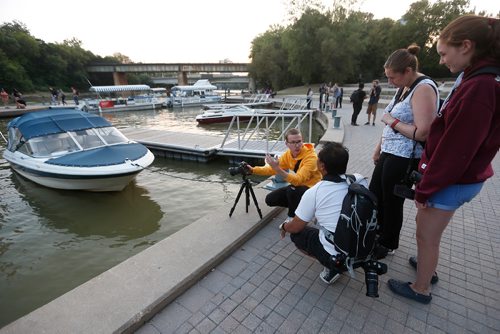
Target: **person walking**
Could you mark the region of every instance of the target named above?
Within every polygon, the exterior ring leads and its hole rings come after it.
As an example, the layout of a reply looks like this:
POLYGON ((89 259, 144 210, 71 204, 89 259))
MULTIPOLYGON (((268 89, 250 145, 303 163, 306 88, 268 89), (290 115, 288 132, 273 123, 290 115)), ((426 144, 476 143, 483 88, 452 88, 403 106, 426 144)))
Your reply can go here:
POLYGON ((385 73, 390 83, 399 89, 385 110, 381 120, 385 125, 380 141, 376 146, 373 154, 374 168, 369 188, 378 197, 378 208, 379 238, 375 250, 375 258, 382 259, 399 247, 399 237, 403 222, 403 210, 404 198, 394 194, 394 187, 403 181, 411 162, 418 162, 423 149, 421 143, 426 140, 432 122, 436 116, 439 104, 437 87, 433 80, 418 71, 418 60, 416 55, 421 49, 413 43, 408 48, 396 50, 389 56, 384 65, 385 73))
POLYGON ((358 89, 354 91, 351 95, 350 100, 353 105, 353 113, 351 119, 351 125, 354 126, 358 126, 357 122, 357 118, 362 108, 362 104, 364 100, 366 97, 366 92, 362 89, 364 88, 364 84, 359 82, 358 89))
POLYGON ((73 96, 73 100, 76 106, 80 105, 79 104, 79 92, 76 88, 72 86, 71 88, 73 96))
POLYGON ((306 95, 306 100, 307 102, 306 107, 307 109, 311 109, 311 106, 313 95, 314 94, 312 88, 309 87, 307 92, 306 95))
POLYGON ((9 98, 9 94, 3 89, 5 88, 1 88, 0 95, 4 108, 5 107, 7 106, 9 98))
POLYGON ((63 106, 67 104, 65 100, 66 97, 63 91, 61 90, 63 89, 59 89, 58 93, 61 98, 61 102, 63 106))
POLYGON ((378 107, 378 103, 380 96, 381 92, 381 88, 379 85, 379 80, 373 80, 372 83, 372 87, 370 92, 367 110, 367 115, 368 119, 365 125, 369 125, 370 123, 370 116, 373 115, 372 125, 375 126, 376 114, 377 109, 378 107))
MULTIPOLYGON (((437 281, 435 272, 438 262, 441 237, 457 209, 474 198, 480 191, 485 181, 493 175, 491 163, 500 148, 500 20, 473 15, 464 15, 449 23, 440 33, 437 43, 437 52, 440 57, 440 64, 446 65, 453 74, 461 72, 431 127, 419 167, 422 177, 415 189, 417 257, 410 258, 410 265, 417 269, 416 281, 412 283, 392 279, 388 280, 388 287, 396 294, 426 304, 432 300, 431 283, 437 281)), ((460 269, 451 267, 451 271, 460 269)))

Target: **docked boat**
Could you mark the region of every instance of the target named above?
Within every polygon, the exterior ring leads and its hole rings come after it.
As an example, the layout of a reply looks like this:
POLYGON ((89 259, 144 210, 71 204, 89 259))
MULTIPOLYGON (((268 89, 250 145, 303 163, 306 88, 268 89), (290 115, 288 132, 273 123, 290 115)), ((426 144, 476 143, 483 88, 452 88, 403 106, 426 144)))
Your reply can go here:
POLYGON ((15 172, 34 182, 47 187, 59 189, 95 191, 119 191, 125 188, 136 176, 140 172, 154 161, 154 155, 144 146, 128 139, 105 119, 97 115, 87 113, 73 109, 51 109, 34 113, 29 113, 14 119, 7 126, 8 134, 7 147, 4 151, 3 156, 15 172))
POLYGON ((214 91, 218 88, 205 79, 196 81, 193 85, 187 85, 173 86, 171 90, 170 99, 166 104, 167 107, 178 107, 199 106, 211 103, 219 103, 222 101, 222 97, 214 91))
POLYGON ((161 108, 166 99, 158 97, 158 94, 147 85, 117 85, 113 86, 93 86, 88 90, 96 94, 95 98, 89 99, 84 99, 79 106, 79 110, 90 112, 133 111, 148 110, 153 110, 161 108))
POLYGON ((203 105, 203 109, 207 110, 211 110, 227 108, 239 105, 242 106, 246 106, 251 108, 260 107, 270 106, 274 102, 270 98, 270 94, 255 94, 249 97, 244 97, 242 98, 244 102, 240 103, 229 103, 217 104, 203 105))
POLYGON ((258 115, 265 114, 274 113, 275 111, 271 109, 253 109, 247 106, 241 105, 236 105, 234 106, 226 107, 216 110, 212 110, 212 109, 205 111, 201 114, 196 116, 196 121, 200 124, 206 124, 221 123, 230 122, 236 115, 240 121, 248 121, 253 117, 258 115))

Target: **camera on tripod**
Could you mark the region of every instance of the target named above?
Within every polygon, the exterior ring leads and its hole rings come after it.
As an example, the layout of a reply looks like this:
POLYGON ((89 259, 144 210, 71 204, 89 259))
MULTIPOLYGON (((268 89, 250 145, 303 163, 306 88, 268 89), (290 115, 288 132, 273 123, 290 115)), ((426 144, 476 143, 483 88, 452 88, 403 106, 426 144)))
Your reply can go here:
POLYGON ((412 188, 412 186, 420 181, 422 177, 422 174, 415 170, 411 172, 409 176, 405 177, 405 181, 404 184, 401 184, 395 185, 394 190, 394 195, 404 198, 408 199, 413 200, 415 196, 415 192, 412 188))
POLYGON ((251 174, 251 170, 249 164, 244 161, 241 161, 236 167, 232 167, 228 168, 228 170, 231 176, 234 176, 240 174, 244 176, 249 175, 251 174))

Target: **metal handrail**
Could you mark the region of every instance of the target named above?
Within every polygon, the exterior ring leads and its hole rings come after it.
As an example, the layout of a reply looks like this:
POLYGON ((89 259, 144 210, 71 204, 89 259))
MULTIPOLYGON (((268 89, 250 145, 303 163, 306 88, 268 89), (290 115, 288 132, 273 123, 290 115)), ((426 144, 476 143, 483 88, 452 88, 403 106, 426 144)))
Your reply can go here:
POLYGON ((274 149, 279 142, 284 140, 285 133, 294 125, 299 129, 302 123, 308 120, 308 142, 311 142, 312 134, 312 126, 314 110, 308 110, 301 109, 297 110, 284 110, 272 111, 260 110, 252 114, 250 120, 248 120, 248 115, 234 115, 230 123, 220 146, 222 150, 225 144, 229 141, 233 132, 236 131, 237 143, 238 150, 244 150, 251 140, 265 140, 266 144, 266 148, 268 152, 274 149), (269 131, 280 119, 282 127, 277 140, 271 141, 269 138, 269 131), (249 122, 243 130, 240 122, 249 122), (285 119, 291 119, 286 125, 285 119), (246 117, 241 119, 239 117, 246 117), (260 136, 259 138, 254 138, 260 136))

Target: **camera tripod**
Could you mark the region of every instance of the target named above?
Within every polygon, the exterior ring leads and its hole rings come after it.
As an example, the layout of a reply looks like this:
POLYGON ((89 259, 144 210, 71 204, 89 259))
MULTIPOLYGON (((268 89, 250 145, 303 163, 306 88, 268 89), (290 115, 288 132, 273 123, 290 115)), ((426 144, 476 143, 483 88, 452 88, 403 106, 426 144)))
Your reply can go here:
POLYGON ((229 216, 231 217, 238 202, 243 191, 244 190, 245 190, 246 202, 246 213, 248 213, 248 208, 250 204, 250 194, 252 195, 253 201, 255 205, 261 219, 262 219, 262 214, 260 209, 254 192, 250 181, 247 177, 247 175, 243 174, 242 177, 243 180, 240 189, 236 198, 233 206, 230 211, 229 216))

